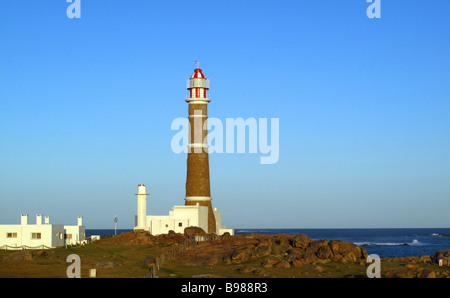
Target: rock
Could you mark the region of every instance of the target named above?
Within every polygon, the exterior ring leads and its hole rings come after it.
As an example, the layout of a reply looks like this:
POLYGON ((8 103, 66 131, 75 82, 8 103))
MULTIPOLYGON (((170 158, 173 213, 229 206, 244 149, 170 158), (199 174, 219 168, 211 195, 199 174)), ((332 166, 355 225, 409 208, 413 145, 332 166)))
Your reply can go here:
POLYGON ((270 255, 271 251, 271 249, 269 245, 267 244, 261 244, 263 245, 258 245, 254 251, 253 254, 254 257, 259 257, 266 256, 270 255))
POLYGON ((315 254, 311 253, 306 253, 303 258, 304 263, 307 264, 312 264, 317 262, 318 260, 318 259, 315 254))
POLYGON ((304 264, 303 261, 299 260, 294 260, 292 263, 293 266, 297 268, 299 268, 303 267, 304 264))
POLYGON ((392 278, 394 277, 394 273, 392 269, 385 269, 381 271, 381 276, 384 278, 392 278))
POLYGON ((256 268, 252 273, 258 276, 263 277, 269 277, 270 275, 264 270, 260 268, 256 268))
POLYGON ((315 266, 314 269, 315 270, 319 272, 324 272, 324 268, 320 266, 315 266))
POLYGON ((328 247, 328 241, 326 240, 320 239, 322 240, 311 241, 309 245, 306 249, 306 253, 314 253, 318 252, 318 250, 322 247, 328 247))
POLYGON ((294 248, 287 251, 287 253, 288 255, 293 257, 293 259, 297 259, 298 260, 302 259, 305 254, 305 250, 303 249, 298 248, 294 248))
POLYGON ((349 251, 356 245, 351 242, 345 241, 336 240, 332 240, 331 242, 330 240, 330 246, 333 253, 333 254, 338 255, 338 254, 341 255, 349 251))
POLYGON ((33 254, 29 251, 21 251, 10 254, 2 259, 5 261, 13 261, 26 260, 26 261, 34 259, 33 258, 33 254))
POLYGON ((276 268, 289 268, 291 267, 290 263, 284 260, 281 260, 281 261, 273 266, 276 268))
POLYGON ((309 245, 309 244, 312 240, 305 235, 303 234, 297 234, 299 235, 295 235, 292 241, 292 246, 294 247, 306 249, 309 245))
POLYGON ((442 259, 442 265, 447 265, 447 267, 450 263, 450 250, 439 250, 439 251, 435 253, 434 259, 436 264, 439 264, 439 259, 442 259))
POLYGON ((419 258, 420 262, 424 263, 431 264, 432 262, 431 256, 427 255, 424 255, 419 258))
POLYGON ((331 250, 328 245, 326 246, 320 246, 320 247, 316 253, 316 256, 320 259, 329 259, 333 254, 331 250))
POLYGON ((100 242, 98 243, 107 244, 135 245, 145 245, 164 244, 169 245, 185 241, 186 237, 184 235, 177 233, 164 234, 156 236, 151 235, 148 231, 131 231, 133 232, 128 232, 106 238, 102 238, 101 240, 96 240, 100 242))
POLYGON ((240 246, 240 247, 233 251, 231 255, 231 259, 233 263, 242 263, 248 261, 251 255, 251 248, 247 246, 240 246))
POLYGON ((184 235, 187 236, 201 235, 202 236, 207 235, 207 234, 202 228, 198 227, 186 227, 184 230, 184 235))
POLYGON ((354 262, 353 263, 357 261, 357 258, 353 252, 349 252, 344 255, 344 259, 350 262, 354 262))
POLYGON ((222 234, 222 238, 225 239, 227 239, 231 237, 230 233, 228 232, 224 232, 226 233, 222 234))
POLYGON ((400 278, 412 278, 414 277, 414 273, 413 275, 412 271, 406 269, 402 269, 395 272, 395 277, 400 278))
POLYGON ((261 265, 265 268, 271 268, 275 265, 279 263, 280 263, 280 259, 276 258, 277 257, 270 256, 263 261, 261 265))
POLYGON ((436 278, 436 272, 433 271, 429 273, 426 277, 429 278, 436 278))
POLYGON ((289 235, 285 234, 275 234, 277 235, 273 235, 272 239, 275 245, 285 246, 289 246, 291 241, 290 242, 291 238, 289 235))
POLYGON ((251 266, 244 266, 237 269, 237 270, 242 273, 249 273, 253 272, 256 268, 251 266))

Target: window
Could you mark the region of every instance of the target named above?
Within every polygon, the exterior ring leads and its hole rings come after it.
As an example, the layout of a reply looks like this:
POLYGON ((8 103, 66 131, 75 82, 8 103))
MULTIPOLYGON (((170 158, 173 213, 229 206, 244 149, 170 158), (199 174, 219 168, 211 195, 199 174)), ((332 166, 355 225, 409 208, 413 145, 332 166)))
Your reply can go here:
POLYGON ((66 234, 65 237, 67 239, 72 239, 72 234, 66 234))
POLYGON ((177 224, 179 225, 177 226, 182 227, 182 223, 181 222, 177 224))
POLYGON ((17 238, 17 233, 11 232, 12 233, 7 233, 7 238, 17 238))
POLYGON ((166 224, 165 227, 168 228, 168 224, 166 224))
POLYGON ((41 233, 31 233, 31 239, 41 239, 41 233))

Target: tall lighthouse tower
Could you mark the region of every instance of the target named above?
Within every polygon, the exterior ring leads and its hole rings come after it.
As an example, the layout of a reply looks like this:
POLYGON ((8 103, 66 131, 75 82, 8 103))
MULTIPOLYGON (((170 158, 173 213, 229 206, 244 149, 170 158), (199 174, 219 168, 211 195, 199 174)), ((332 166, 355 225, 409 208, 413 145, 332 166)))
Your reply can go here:
POLYGON ((203 74, 201 69, 197 66, 192 75, 187 81, 187 90, 189 90, 189 95, 186 101, 189 105, 188 112, 189 113, 190 133, 188 149, 187 166, 186 192, 185 205, 198 205, 208 207, 208 229, 207 233, 216 233, 216 222, 211 202, 208 149, 207 136, 207 104, 211 101, 207 96, 207 90, 209 90, 209 81, 203 74))

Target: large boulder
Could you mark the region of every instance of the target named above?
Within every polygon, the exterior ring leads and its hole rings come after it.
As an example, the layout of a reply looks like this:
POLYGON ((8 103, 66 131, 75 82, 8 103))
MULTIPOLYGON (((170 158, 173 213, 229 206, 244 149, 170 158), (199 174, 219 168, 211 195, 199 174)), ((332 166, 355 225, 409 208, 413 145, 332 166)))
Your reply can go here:
POLYGON ((281 261, 273 266, 276 268, 290 268, 291 266, 289 262, 285 260, 281 260, 281 261))
POLYGON ((296 236, 295 234, 292 240, 292 245, 293 247, 306 249, 309 245, 312 240, 312 239, 303 234, 297 234, 296 236))
POLYGON ((320 259, 330 259, 333 255, 332 251, 328 245, 326 246, 320 246, 317 252, 316 251, 316 256, 320 259))
POLYGON ((311 241, 309 245, 306 249, 306 253, 314 253, 318 252, 318 250, 322 247, 328 247, 328 241, 326 240, 320 239, 322 240, 315 240, 311 241))
POLYGON ((332 252, 336 255, 342 255, 348 252, 350 252, 355 245, 354 243, 346 241, 336 240, 331 240, 330 243, 329 242, 332 252))
POLYGON ((439 260, 442 260, 442 265, 447 266, 449 266, 450 264, 450 250, 441 250, 437 252, 436 251, 434 258, 435 263, 439 264, 439 260))
POLYGON ((306 264, 314 264, 319 260, 315 254, 311 253, 305 253, 305 255, 303 257, 303 262, 306 264))
POLYGON ((355 262, 367 259, 368 254, 366 249, 351 242, 345 241, 336 240, 332 240, 329 244, 332 252, 334 256, 341 255, 346 261, 355 262))
POLYGON ((273 256, 270 256, 263 261, 261 265, 265 268, 271 268, 277 264, 281 262, 282 261, 278 258, 273 256))
POLYGON ((207 235, 207 234, 202 228, 198 227, 190 226, 192 227, 186 227, 184 230, 184 235, 187 236, 202 235, 200 236, 207 235))
POLYGON ((432 259, 431 256, 427 255, 424 255, 420 257, 419 260, 421 263, 425 263, 430 264, 432 263, 432 259))

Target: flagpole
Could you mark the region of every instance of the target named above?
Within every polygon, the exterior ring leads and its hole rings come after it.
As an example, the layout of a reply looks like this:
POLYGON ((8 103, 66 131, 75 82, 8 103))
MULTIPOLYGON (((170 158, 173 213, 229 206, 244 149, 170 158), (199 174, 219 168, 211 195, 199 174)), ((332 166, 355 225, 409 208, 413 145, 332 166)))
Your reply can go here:
POLYGON ((116 236, 116 231, 117 219, 117 215, 115 215, 115 220, 114 218, 115 226, 115 234, 116 236))

